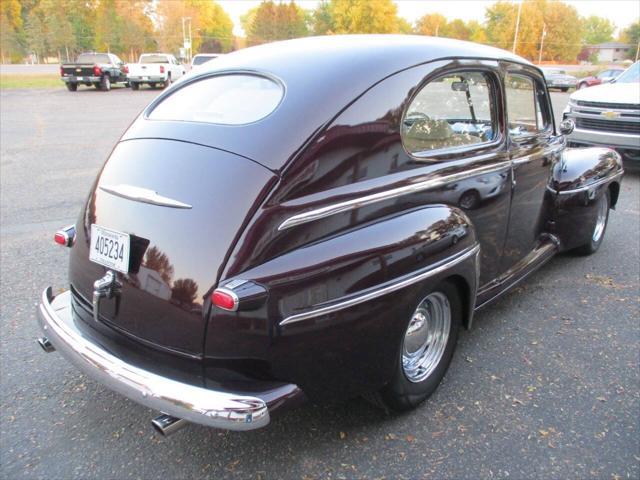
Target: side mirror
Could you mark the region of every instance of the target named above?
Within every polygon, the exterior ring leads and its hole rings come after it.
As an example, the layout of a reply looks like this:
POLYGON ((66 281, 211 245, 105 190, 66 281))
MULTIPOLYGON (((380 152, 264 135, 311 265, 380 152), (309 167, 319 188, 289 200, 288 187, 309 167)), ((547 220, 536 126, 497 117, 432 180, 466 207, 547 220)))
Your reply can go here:
POLYGON ((574 131, 575 127, 575 123, 573 119, 569 118, 567 118, 560 123, 559 130, 562 135, 568 135, 572 133, 574 131))

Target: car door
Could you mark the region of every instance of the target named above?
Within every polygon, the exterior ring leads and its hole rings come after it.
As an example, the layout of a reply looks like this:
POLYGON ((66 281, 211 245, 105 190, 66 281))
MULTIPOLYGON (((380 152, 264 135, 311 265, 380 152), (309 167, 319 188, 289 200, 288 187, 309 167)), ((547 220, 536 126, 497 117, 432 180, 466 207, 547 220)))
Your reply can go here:
POLYGON ((562 137, 555 135, 552 112, 547 90, 544 85, 544 77, 533 68, 522 66, 508 65, 505 70, 505 93, 508 139, 512 169, 512 193, 507 236, 503 252, 501 271, 505 272, 512 268, 529 254, 539 245, 548 220, 544 206, 546 190, 552 171, 552 164, 558 160, 563 143, 562 137))

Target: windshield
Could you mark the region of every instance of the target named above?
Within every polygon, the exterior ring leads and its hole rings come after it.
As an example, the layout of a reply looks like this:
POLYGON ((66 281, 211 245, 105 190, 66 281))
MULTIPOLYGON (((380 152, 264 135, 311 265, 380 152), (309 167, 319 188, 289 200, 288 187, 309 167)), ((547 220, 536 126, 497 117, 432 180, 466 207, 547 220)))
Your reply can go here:
POLYGON ((168 120, 202 122, 229 125, 239 125, 255 122, 265 117, 275 110, 284 95, 284 90, 282 86, 274 81, 265 77, 251 74, 228 74, 209 77, 187 84, 167 97, 151 111, 148 118, 156 120, 168 120))
POLYGON ((216 56, 197 56, 193 58, 193 65, 200 65, 205 63, 216 58, 216 56))
POLYGON ((615 79, 615 83, 636 83, 640 82, 640 62, 637 62, 628 68, 625 72, 615 79))
POLYGON ((82 54, 78 56, 76 63, 83 64, 107 63, 111 63, 108 54, 82 54))
POLYGON ((141 64, 146 64, 165 63, 169 63, 169 58, 165 55, 143 55, 145 56, 141 56, 140 61, 141 64))

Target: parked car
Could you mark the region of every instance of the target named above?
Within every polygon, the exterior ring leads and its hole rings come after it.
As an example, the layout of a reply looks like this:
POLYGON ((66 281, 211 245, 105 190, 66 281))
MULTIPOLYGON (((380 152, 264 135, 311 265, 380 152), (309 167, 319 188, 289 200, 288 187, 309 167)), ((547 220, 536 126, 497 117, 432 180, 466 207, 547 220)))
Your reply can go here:
POLYGON ((609 83, 573 93, 563 114, 563 118, 570 118, 575 122, 576 128, 569 137, 570 144, 574 146, 585 146, 595 145, 615 148, 625 159, 636 162, 640 160, 640 62, 636 62, 622 74, 609 83))
POLYGON ((608 83, 614 80, 619 75, 625 71, 621 68, 611 68, 606 70, 602 71, 596 75, 583 78, 578 81, 577 88, 581 89, 597 85, 604 83, 608 83))
POLYGON ((471 328, 473 315, 561 251, 572 250, 594 254, 602 244, 610 209, 616 205, 623 171, 618 153, 605 148, 566 149, 565 136, 573 126, 568 120, 556 131, 551 103, 541 71, 523 58, 491 47, 447 39, 416 36, 365 36, 308 37, 244 49, 210 63, 158 96, 131 125, 105 163, 75 224, 56 233, 55 242, 70 248, 69 288, 62 293, 47 287, 39 301, 40 345, 46 352, 57 350, 89 376, 139 403, 165 413, 153 421, 157 430, 168 435, 188 421, 237 431, 265 427, 273 413, 307 398, 319 401, 363 394, 394 411, 414 408, 436 389, 451 361, 460 328, 471 328), (479 190, 479 202, 459 201, 470 186, 479 190))
POLYGON ((153 53, 151 54, 141 54, 138 64, 130 64, 128 76, 129 84, 133 90, 138 90, 141 85, 148 84, 151 88, 155 88, 160 85, 166 87, 186 73, 183 65, 179 63, 173 55, 161 53, 153 53))
POLYGON ((542 68, 542 70, 548 89, 554 88, 559 89, 564 92, 568 91, 571 88, 575 88, 577 84, 577 80, 576 77, 569 75, 563 70, 547 68, 542 68))
POLYGON ((204 53, 202 54, 198 54, 193 57, 191 63, 191 69, 198 67, 208 62, 220 57, 224 54, 214 54, 204 53))
POLYGON ((87 86, 93 85, 96 88, 105 91, 109 91, 112 84, 119 83, 127 83, 127 75, 128 69, 124 62, 115 55, 110 53, 83 53, 78 56, 75 63, 70 63, 62 64, 60 68, 61 79, 64 81, 68 90, 75 92, 79 84, 83 84, 87 86))

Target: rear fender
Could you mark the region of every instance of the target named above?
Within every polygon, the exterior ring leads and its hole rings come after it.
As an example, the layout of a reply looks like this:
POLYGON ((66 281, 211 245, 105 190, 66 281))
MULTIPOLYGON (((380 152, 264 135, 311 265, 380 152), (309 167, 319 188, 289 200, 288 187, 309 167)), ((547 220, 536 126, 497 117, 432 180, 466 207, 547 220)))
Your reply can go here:
POLYGON ((461 210, 442 205, 435 205, 384 218, 294 250, 222 282, 221 287, 236 279, 250 280, 267 288, 269 296, 263 307, 250 311, 226 312, 216 307, 212 309, 206 342, 205 354, 209 361, 242 357, 265 360, 270 366, 272 376, 295 383, 313 398, 333 391, 357 393, 378 388, 388 381, 396 364, 399 345, 407 323, 422 294, 447 278, 465 287, 465 312, 471 315, 477 287, 478 250, 474 227, 461 210), (327 376, 326 383, 317 378, 327 376))
POLYGON ((591 148, 567 148, 563 153, 560 161, 554 166, 552 179, 548 189, 553 198, 555 233, 561 243, 561 250, 568 250, 579 246, 584 243, 584 239, 593 228, 596 216, 595 207, 598 199, 609 191, 611 201, 611 205, 614 209, 618 196, 620 183, 623 175, 622 161, 620 155, 612 149, 596 147, 591 148))

